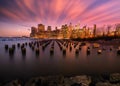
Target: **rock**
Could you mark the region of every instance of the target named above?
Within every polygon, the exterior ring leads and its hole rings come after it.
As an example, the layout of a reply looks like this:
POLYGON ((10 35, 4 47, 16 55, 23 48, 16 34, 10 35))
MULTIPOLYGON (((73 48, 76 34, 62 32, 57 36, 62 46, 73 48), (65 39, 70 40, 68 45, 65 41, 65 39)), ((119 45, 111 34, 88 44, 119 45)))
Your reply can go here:
POLYGON ((69 86, 73 84, 73 81, 69 78, 64 78, 63 85, 65 86, 69 86))
POLYGON ((18 80, 14 80, 5 85, 3 86, 22 86, 22 83, 18 80))
POLYGON ((70 86, 82 86, 81 82, 80 84, 76 83, 75 83, 70 86))
POLYGON ((82 76, 76 76, 71 78, 74 83, 82 84, 82 86, 89 86, 89 85, 91 82, 91 78, 85 75, 80 75, 82 76))
POLYGON ((96 82, 96 86, 114 86, 108 82, 98 82, 97 84, 96 82))
POLYGON ((119 82, 118 84, 112 84, 108 82, 99 82, 95 84, 97 85, 95 86, 120 86, 119 82))
POLYGON ((120 83, 120 73, 113 73, 115 74, 110 74, 110 82, 113 83, 120 83))

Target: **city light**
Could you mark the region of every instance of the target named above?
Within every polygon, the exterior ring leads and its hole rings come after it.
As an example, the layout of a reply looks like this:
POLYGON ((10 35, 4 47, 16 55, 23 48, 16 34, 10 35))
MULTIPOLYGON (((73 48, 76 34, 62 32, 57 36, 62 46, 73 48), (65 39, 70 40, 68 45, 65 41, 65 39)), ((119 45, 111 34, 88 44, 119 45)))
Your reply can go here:
POLYGON ((104 37, 104 36, 109 37, 117 37, 115 36, 119 37, 120 35, 120 24, 117 24, 115 28, 115 30, 110 30, 113 29, 109 26, 106 28, 107 30, 105 34, 104 31, 100 32, 98 32, 98 29, 96 24, 93 24, 95 25, 91 28, 90 28, 86 26, 83 26, 81 29, 80 24, 78 27, 77 25, 73 26, 71 22, 69 25, 65 24, 66 25, 62 25, 60 29, 56 29, 58 28, 56 26, 55 30, 52 30, 51 26, 48 26, 46 31, 45 29, 45 25, 41 24, 40 25, 39 23, 37 28, 35 27, 31 27, 31 30, 30 37, 36 38, 49 39, 72 39, 81 38, 79 39, 89 38, 104 37))

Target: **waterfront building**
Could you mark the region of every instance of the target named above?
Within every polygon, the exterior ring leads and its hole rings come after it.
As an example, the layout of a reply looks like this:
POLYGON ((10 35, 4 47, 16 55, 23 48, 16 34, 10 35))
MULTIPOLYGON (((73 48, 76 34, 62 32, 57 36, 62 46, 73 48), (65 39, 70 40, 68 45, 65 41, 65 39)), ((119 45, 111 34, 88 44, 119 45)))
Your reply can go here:
POLYGON ((120 24, 117 24, 116 27, 116 35, 120 36, 120 24))
POLYGON ((52 30, 51 26, 48 26, 47 29, 47 31, 51 32, 52 30))
POLYGON ((94 37, 96 37, 96 24, 94 24, 93 36, 94 37))
POLYGON ((31 27, 31 31, 30 36, 32 37, 36 37, 37 29, 36 27, 31 27))
POLYGON ((38 24, 38 32, 46 31, 45 30, 45 26, 42 24, 38 24))
POLYGON ((40 25, 39 23, 37 28, 35 27, 31 27, 31 30, 30 37, 37 38, 41 38, 56 39, 65 39, 74 38, 72 39, 77 38, 83 38, 81 39, 85 38, 89 38, 101 36, 120 36, 120 24, 117 24, 116 26, 116 30, 114 31, 110 31, 110 27, 109 26, 106 34, 104 31, 100 32, 99 30, 103 29, 101 28, 97 28, 96 24, 95 23, 93 28, 92 28, 85 26, 84 25, 81 29, 80 26, 80 24, 73 26, 71 22, 68 26, 67 24, 60 26, 62 27, 58 29, 56 26, 54 30, 53 31, 51 26, 49 26, 47 28, 47 30, 45 30, 45 25, 41 24, 40 25))

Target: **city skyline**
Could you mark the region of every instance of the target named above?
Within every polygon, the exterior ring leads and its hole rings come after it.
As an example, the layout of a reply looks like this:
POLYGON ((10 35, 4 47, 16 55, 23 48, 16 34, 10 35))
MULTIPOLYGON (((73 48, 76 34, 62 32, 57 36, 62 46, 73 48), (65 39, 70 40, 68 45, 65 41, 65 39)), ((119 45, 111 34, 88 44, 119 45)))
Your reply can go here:
POLYGON ((89 0, 91 1, 85 0, 75 0, 77 1, 71 0, 36 0, 38 1, 30 0, 23 0, 17 1, 19 0, 13 0, 9 1, 1 0, 0 3, 0 36, 29 36, 30 32, 30 27, 35 26, 40 23, 42 23, 46 26, 52 26, 52 28, 57 27, 55 26, 60 27, 61 25, 68 24, 71 22, 75 25, 75 24, 80 23, 83 27, 84 25, 93 26, 93 24, 95 24, 99 26, 103 26, 104 25, 120 23, 120 4, 119 6, 120 0, 115 0, 117 1, 111 0, 89 0))
POLYGON ((98 28, 96 24, 93 25, 93 27, 89 27, 85 26, 81 27, 79 23, 76 25, 72 25, 72 23, 68 24, 70 25, 66 24, 62 25, 60 28, 56 27, 55 28, 53 31, 51 26, 47 26, 47 27, 46 29, 44 24, 39 24, 36 26, 31 27, 31 30, 30 37, 35 38, 50 39, 75 39, 79 38, 77 39, 82 39, 87 38, 87 39, 91 38, 106 37, 120 37, 120 24, 117 24, 113 26, 112 25, 108 25, 100 28, 99 26, 98 28), (104 29, 105 30, 100 30, 100 29, 104 29))

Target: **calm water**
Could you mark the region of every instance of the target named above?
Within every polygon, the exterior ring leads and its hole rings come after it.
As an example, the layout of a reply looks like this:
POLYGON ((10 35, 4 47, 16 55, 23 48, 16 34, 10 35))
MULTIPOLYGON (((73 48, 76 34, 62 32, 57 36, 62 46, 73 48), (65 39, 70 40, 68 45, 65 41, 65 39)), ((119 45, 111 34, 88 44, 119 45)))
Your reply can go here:
POLYGON ((30 45, 25 46, 27 51, 26 52, 26 56, 22 56, 21 52, 21 48, 19 48, 17 47, 17 43, 21 43, 20 44, 27 42, 28 43, 35 40, 27 39, 16 39, 12 40, 0 40, 0 80, 4 80, 17 79, 25 79, 38 76, 45 75, 65 75, 70 76, 70 75, 89 74, 94 74, 103 73, 120 72, 120 56, 115 53, 117 52, 116 48, 113 47, 115 46, 101 46, 100 48, 92 48, 92 44, 90 43, 88 43, 84 46, 82 46, 80 52, 79 50, 79 55, 76 56, 75 51, 76 48, 78 48, 80 43, 79 41, 78 46, 77 45, 75 49, 74 46, 73 44, 72 46, 72 51, 69 50, 69 46, 68 46, 65 57, 62 53, 56 41, 51 41, 51 43, 46 47, 44 51, 43 51, 41 46, 39 46, 40 51, 40 55, 38 56, 35 55, 35 51, 32 50, 29 46, 30 45), (7 44, 8 44, 10 48, 14 43, 16 46, 14 56, 9 56, 9 51, 5 51, 4 45, 7 44), (51 56, 50 53, 50 48, 53 42, 54 42, 54 55, 51 56), (102 54, 98 55, 97 52, 98 49, 102 49, 101 47, 105 47, 103 48, 107 49, 103 51, 102 54), (86 50, 89 45, 91 52, 90 56, 86 54, 86 50), (114 49, 111 52, 109 49, 111 47, 114 49))

